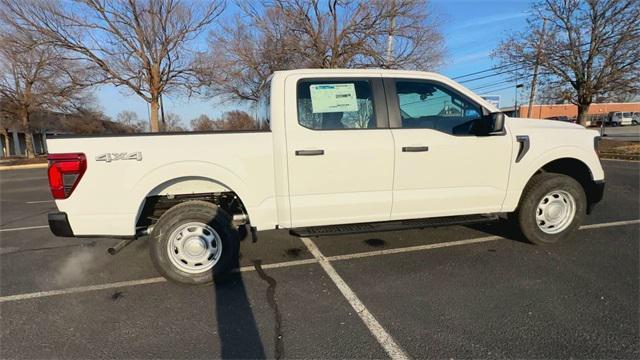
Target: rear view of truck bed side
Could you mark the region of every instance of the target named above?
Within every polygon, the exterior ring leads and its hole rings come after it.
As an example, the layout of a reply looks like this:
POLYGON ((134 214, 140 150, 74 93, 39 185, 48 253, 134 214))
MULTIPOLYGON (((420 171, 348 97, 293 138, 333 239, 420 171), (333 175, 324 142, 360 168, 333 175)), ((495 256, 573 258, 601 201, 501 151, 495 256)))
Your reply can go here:
POLYGON ((50 154, 49 180, 59 184, 51 184, 59 213, 50 217, 60 232, 73 231, 62 236, 96 236, 103 235, 127 237, 136 235, 136 222, 146 221, 152 214, 143 214, 145 201, 150 202, 161 196, 169 200, 173 197, 207 194, 222 197, 235 212, 240 214, 250 210, 255 224, 276 225, 273 216, 276 212, 274 186, 273 144, 271 131, 249 132, 232 132, 105 136, 59 136, 46 140, 50 154), (65 217, 70 226, 65 226, 65 217))

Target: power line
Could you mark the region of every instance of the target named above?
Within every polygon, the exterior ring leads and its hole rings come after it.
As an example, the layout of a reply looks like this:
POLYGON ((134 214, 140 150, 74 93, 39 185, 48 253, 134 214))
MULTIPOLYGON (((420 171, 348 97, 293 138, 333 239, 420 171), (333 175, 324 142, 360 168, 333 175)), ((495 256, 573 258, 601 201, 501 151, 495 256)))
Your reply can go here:
POLYGON ((516 81, 511 79, 510 79, 502 81, 489 84, 485 84, 482 86, 471 88, 470 89, 470 90, 475 91, 490 87, 492 87, 500 84, 511 83, 516 81))
POLYGON ((454 80, 455 80, 466 77, 483 73, 491 71, 499 70, 500 69, 510 67, 514 65, 512 64, 506 64, 508 65, 504 65, 487 69, 471 73, 458 76, 454 77, 451 78, 454 80))
POLYGON ((466 83, 475 81, 479 80, 493 77, 498 76, 509 73, 516 72, 519 70, 525 69, 525 67, 521 67, 521 68, 497 73, 483 76, 470 79, 461 81, 458 82, 461 83, 466 83))
POLYGON ((490 92, 495 92, 513 88, 513 84, 512 86, 504 87, 503 88, 490 90, 480 93, 480 95, 484 95, 490 92))
MULTIPOLYGON (((521 70, 527 68, 526 66, 514 69, 510 69, 502 71, 495 71, 498 70, 505 69, 511 67, 520 65, 526 63, 526 61, 520 61, 511 64, 507 64, 478 71, 453 77, 451 79, 455 80, 475 75, 482 74, 488 72, 494 72, 494 74, 491 74, 466 80, 458 81, 459 83, 463 83, 475 81, 505 74, 521 70)), ((601 41, 605 41, 619 37, 621 35, 617 34, 602 38, 601 41)), ((592 40, 578 45, 578 47, 582 47, 587 46, 592 44, 592 40)), ((640 35, 640 31, 636 33, 631 33, 631 35, 640 35)), ((602 44, 606 46, 610 45, 614 42, 607 44, 602 44)), ((585 49, 584 51, 589 49, 585 49)))

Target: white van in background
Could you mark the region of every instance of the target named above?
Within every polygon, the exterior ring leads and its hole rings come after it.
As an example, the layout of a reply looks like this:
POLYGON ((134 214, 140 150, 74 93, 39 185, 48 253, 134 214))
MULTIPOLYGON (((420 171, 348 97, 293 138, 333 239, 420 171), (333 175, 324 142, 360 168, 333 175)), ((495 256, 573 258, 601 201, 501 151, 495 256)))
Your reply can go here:
POLYGON ((631 112, 610 112, 609 115, 609 124, 612 126, 619 126, 637 124, 634 120, 631 112))

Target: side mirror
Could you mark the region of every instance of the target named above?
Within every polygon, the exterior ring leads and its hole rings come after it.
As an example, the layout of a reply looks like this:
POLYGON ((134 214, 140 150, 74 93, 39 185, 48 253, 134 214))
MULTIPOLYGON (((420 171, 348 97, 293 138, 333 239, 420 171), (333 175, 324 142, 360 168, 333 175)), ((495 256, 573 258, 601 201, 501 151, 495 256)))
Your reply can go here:
POLYGON ((490 131, 490 135, 497 135, 502 134, 504 133, 504 129, 505 115, 501 112, 490 113, 489 118, 490 125, 489 127, 490 131))

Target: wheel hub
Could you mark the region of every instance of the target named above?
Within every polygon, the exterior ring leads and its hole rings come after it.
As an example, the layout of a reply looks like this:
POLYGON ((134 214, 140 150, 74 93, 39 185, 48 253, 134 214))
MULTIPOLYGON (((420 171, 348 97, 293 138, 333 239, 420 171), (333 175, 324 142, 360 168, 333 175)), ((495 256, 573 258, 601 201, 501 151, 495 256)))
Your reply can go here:
POLYGON ((193 257, 197 257, 202 255, 206 250, 207 246, 203 239, 196 237, 190 237, 185 243, 184 249, 187 254, 193 257))
POLYGON ((221 255, 222 247, 221 239, 217 232, 209 225, 199 222, 191 222, 182 225, 172 232, 167 243, 167 250, 168 256, 173 265, 182 271, 193 274, 200 273, 210 270, 218 261, 221 255))
POLYGON ((573 221, 576 211, 576 204, 575 200, 571 194, 562 190, 555 190, 546 194, 539 203, 536 212, 536 221, 539 228, 544 232, 550 234, 556 234, 565 230, 573 221))

